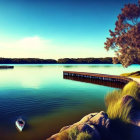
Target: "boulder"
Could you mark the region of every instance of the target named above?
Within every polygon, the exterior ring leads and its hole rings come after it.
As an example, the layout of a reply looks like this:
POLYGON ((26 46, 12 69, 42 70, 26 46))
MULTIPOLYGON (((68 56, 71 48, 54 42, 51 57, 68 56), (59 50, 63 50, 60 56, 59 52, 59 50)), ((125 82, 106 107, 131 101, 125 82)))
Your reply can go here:
POLYGON ((129 112, 128 117, 130 119, 130 123, 136 126, 140 126, 140 110, 139 106, 137 102, 134 98, 135 97, 133 97, 129 95, 125 95, 124 97, 123 95, 122 102, 122 107, 126 106, 124 107, 128 108, 131 107, 129 112))
POLYGON ((91 113, 82 118, 80 121, 72 125, 66 126, 61 129, 60 132, 54 135, 47 139, 48 140, 55 140, 59 139, 59 140, 63 139, 64 140, 62 137, 60 138, 61 134, 65 135, 64 134, 68 136, 69 131, 73 129, 73 128, 77 128, 78 132, 79 133, 83 132, 87 132, 91 135, 94 140, 101 140, 104 136, 104 139, 107 139, 108 133, 109 133, 110 119, 109 119, 107 114, 105 112, 101 111, 100 113, 91 113))
POLYGON ((122 106, 123 106, 129 102, 134 102, 134 98, 133 97, 129 95, 126 95, 122 97, 122 106))

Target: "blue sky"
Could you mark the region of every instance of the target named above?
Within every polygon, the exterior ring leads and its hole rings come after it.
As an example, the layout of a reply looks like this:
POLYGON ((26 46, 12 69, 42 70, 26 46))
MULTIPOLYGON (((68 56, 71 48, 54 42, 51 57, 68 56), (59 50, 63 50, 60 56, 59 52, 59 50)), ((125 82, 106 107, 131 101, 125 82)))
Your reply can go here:
POLYGON ((117 16, 120 12, 124 4, 131 3, 136 3, 138 0, 0 0, 0 57, 26 57, 49 58, 53 58, 55 59, 67 57, 75 57, 73 58, 82 57, 102 57, 113 56, 113 52, 107 52, 104 48, 104 43, 106 39, 109 35, 109 29, 113 29, 117 18, 117 16))

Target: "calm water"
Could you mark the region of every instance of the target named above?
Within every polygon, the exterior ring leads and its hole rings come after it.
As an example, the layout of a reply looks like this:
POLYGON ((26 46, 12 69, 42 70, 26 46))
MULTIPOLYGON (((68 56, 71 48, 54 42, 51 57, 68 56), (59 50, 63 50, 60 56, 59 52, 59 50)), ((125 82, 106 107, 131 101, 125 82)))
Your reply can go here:
POLYGON ((134 65, 124 70, 121 65, 105 65, 15 65, 15 69, 0 70, 0 139, 5 140, 42 140, 57 132, 62 127, 73 123, 81 119, 85 115, 89 113, 98 111, 105 110, 104 99, 106 94, 115 89, 110 87, 99 85, 63 79, 63 70, 67 70, 89 72, 99 73, 114 74, 118 75, 122 73, 125 73, 140 70, 140 65, 134 65), (20 116, 26 120, 27 124, 25 130, 20 134, 15 127, 15 120, 20 116))

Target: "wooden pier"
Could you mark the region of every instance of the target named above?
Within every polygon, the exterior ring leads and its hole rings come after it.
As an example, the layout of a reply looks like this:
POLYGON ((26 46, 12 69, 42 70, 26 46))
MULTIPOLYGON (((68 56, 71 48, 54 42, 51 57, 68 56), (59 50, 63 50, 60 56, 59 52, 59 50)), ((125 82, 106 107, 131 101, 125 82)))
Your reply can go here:
POLYGON ((0 65, 0 69, 13 69, 14 67, 14 66, 2 65, 0 65))
POLYGON ((96 79, 88 79, 77 77, 67 76, 63 76, 63 78, 67 80, 71 80, 81 82, 94 84, 99 85, 110 87, 123 89, 122 88, 126 85, 124 83, 118 82, 105 81, 96 79))
POLYGON ((66 76, 74 77, 88 79, 95 79, 104 81, 117 82, 124 84, 126 84, 130 81, 134 81, 131 79, 126 77, 114 75, 103 74, 95 73, 80 72, 72 71, 63 71, 63 75, 66 76))

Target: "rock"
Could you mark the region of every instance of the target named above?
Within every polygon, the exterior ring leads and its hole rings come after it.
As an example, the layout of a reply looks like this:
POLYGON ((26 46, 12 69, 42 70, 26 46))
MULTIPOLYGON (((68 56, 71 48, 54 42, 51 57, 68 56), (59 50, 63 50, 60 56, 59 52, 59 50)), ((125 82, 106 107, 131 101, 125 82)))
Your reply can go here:
POLYGON ((92 138, 96 140, 100 140, 101 138, 100 134, 97 129, 94 125, 86 124, 87 123, 79 125, 77 127, 80 133, 81 132, 87 132, 92 135, 92 138))
POLYGON ((81 124, 77 126, 77 128, 79 131, 80 132, 86 132, 87 131, 89 133, 93 133, 91 132, 95 130, 95 127, 91 127, 90 125, 85 123, 86 124, 81 124))
POLYGON ((71 125, 67 126, 64 126, 66 127, 61 128, 60 132, 61 132, 69 128, 71 125))
POLYGON ((123 106, 129 102, 133 102, 131 101, 135 99, 133 97, 129 95, 125 95, 124 97, 123 95, 122 102, 122 106, 123 106))
POLYGON ((108 128, 110 123, 110 119, 109 119, 107 114, 104 112, 102 111, 90 119, 90 123, 91 123, 98 126, 106 128, 108 128))
POLYGON ((124 97, 123 95, 122 102, 122 107, 124 107, 130 109, 129 112, 128 116, 126 117, 129 118, 130 123, 136 126, 140 127, 140 110, 139 106, 137 102, 134 98, 135 97, 133 97, 129 95, 125 95, 124 97))
POLYGON ((107 136, 109 132, 110 120, 108 117, 108 116, 105 112, 101 111, 100 113, 91 113, 82 118, 80 121, 72 125, 63 127, 60 131, 60 132, 54 135, 47 139, 48 140, 58 140, 56 139, 62 140, 60 139, 64 140, 64 138, 60 138, 61 134, 62 134, 66 136, 66 132, 67 133, 71 130, 76 127, 78 129, 78 133, 84 132, 88 132, 92 137, 95 140, 101 140, 103 136, 105 140, 108 136, 107 136))
POLYGON ((91 113, 87 115, 80 120, 80 123, 84 122, 83 123, 87 122, 93 117, 97 115, 99 113, 91 113))
POLYGON ((56 140, 58 137, 59 133, 52 135, 51 137, 46 140, 56 140))

